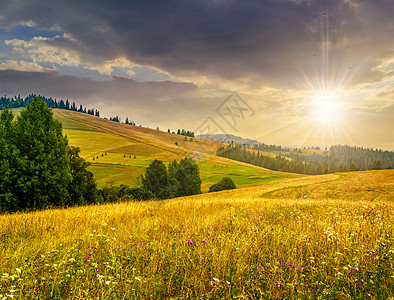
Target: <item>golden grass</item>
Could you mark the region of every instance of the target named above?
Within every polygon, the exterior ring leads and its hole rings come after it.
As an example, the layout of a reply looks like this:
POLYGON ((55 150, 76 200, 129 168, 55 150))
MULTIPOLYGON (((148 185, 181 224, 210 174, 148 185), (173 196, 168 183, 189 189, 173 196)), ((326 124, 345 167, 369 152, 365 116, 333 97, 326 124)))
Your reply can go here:
POLYGON ((2 258, 0 265, 0 296, 24 299, 217 299, 388 299, 394 296, 393 176, 394 171, 389 170, 312 176, 275 181, 235 190, 162 201, 132 202, 51 210, 0 216, 0 254, 2 258), (309 193, 305 200, 301 188, 309 193), (336 190, 334 194, 324 192, 336 190), (370 192, 361 198, 363 192, 370 192))

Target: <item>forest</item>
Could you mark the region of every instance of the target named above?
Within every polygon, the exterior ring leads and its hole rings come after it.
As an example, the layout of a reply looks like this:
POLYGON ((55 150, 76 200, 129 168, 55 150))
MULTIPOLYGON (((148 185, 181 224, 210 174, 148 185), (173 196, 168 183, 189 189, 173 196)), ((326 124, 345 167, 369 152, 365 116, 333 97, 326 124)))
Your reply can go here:
POLYGON ((11 109, 12 108, 23 108, 30 104, 34 98, 40 98, 46 104, 48 108, 56 108, 63 109, 85 113, 96 116, 101 116, 98 110, 93 108, 89 109, 81 105, 77 106, 74 100, 73 103, 67 99, 67 101, 54 99, 51 97, 48 98, 44 96, 32 94, 24 98, 19 95, 11 97, 4 96, 0 97, 0 110, 7 108, 11 109))
POLYGON ((262 154, 259 150, 253 150, 244 145, 238 145, 230 144, 226 147, 221 147, 217 150, 216 155, 262 167, 273 170, 279 171, 313 175, 337 172, 369 170, 391 169, 394 162, 394 153, 389 151, 366 149, 358 147, 344 146, 339 145, 330 147, 326 154, 313 154, 308 156, 300 155, 299 151, 290 152, 291 156, 287 157, 279 155, 273 157, 262 154))

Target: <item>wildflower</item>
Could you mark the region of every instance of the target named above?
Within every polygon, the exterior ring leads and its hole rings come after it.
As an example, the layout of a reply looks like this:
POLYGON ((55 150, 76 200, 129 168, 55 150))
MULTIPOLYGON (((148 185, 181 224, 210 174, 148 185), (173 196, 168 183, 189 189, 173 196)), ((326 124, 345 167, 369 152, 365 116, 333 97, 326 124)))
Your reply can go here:
POLYGON ((189 243, 190 245, 194 243, 193 242, 192 240, 189 240, 189 243))

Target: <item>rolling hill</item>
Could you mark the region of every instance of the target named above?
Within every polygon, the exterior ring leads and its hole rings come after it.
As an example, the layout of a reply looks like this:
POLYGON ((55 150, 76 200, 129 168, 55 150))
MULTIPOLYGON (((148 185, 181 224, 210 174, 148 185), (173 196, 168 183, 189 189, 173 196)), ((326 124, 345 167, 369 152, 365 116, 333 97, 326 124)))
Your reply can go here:
POLYGON ((192 138, 143 127, 128 125, 89 115, 68 110, 54 109, 54 117, 62 121, 64 133, 69 139, 69 144, 80 147, 81 151, 81 156, 91 163, 90 168, 99 186, 124 184, 131 185, 135 183, 139 175, 141 175, 152 160, 158 159, 168 163, 174 160, 180 160, 187 156, 194 158, 199 166, 201 177, 203 181, 202 190, 207 191, 210 185, 218 182, 224 176, 230 176, 237 185, 255 184, 261 182, 272 182, 284 179, 301 177, 301 175, 277 172, 216 156, 216 151, 223 143, 192 138))
POLYGON ((207 134, 203 135, 198 135, 195 137, 206 140, 217 141, 225 143, 230 143, 232 142, 236 144, 249 144, 247 145, 262 144, 259 141, 247 138, 244 138, 230 134, 207 134))

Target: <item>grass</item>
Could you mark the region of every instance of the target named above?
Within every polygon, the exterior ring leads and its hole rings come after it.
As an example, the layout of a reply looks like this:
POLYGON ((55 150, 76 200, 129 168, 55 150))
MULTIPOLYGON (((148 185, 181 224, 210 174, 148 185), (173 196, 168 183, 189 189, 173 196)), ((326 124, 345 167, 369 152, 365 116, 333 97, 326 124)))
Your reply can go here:
POLYGON ((291 299, 389 299, 394 297, 394 180, 394 170, 323 175, 272 180, 235 190, 162 201, 132 202, 51 210, 0 216, 0 292, 1 298, 28 299, 291 299))
POLYGON ((93 173, 98 186, 127 184, 133 186, 139 175, 143 174, 146 167, 155 159, 163 160, 167 165, 174 160, 180 160, 187 156, 195 159, 199 165, 201 177, 203 181, 202 189, 205 193, 213 183, 217 183, 224 176, 231 176, 236 185, 247 185, 274 180, 280 180, 292 177, 298 177, 298 175, 276 172, 239 162, 215 156, 217 148, 224 144, 216 142, 189 138, 185 141, 183 136, 137 126, 131 126, 72 111, 53 109, 54 116, 62 122, 65 133, 69 140, 69 144, 80 147, 81 151, 81 156, 91 163, 90 169, 93 173))

